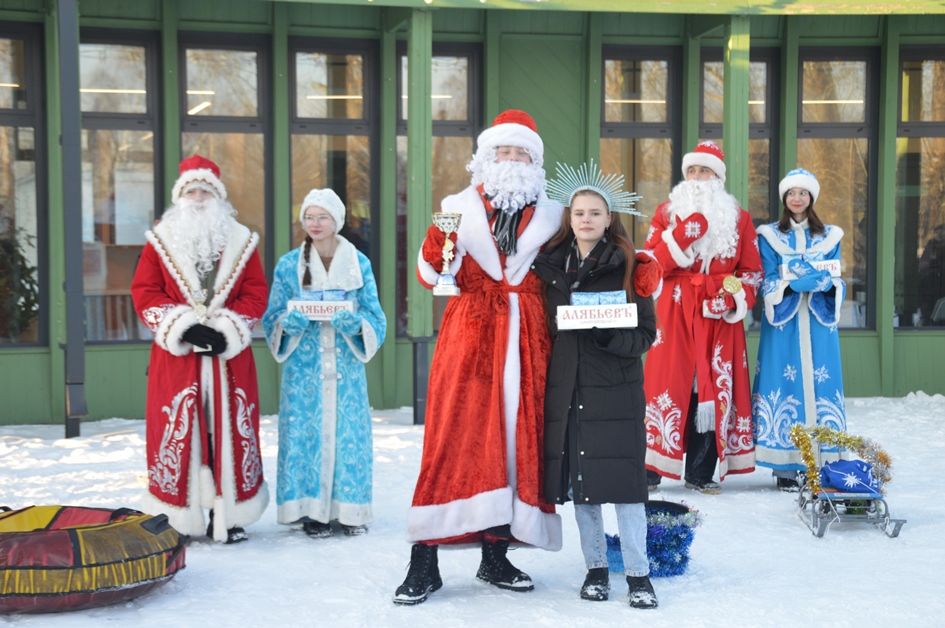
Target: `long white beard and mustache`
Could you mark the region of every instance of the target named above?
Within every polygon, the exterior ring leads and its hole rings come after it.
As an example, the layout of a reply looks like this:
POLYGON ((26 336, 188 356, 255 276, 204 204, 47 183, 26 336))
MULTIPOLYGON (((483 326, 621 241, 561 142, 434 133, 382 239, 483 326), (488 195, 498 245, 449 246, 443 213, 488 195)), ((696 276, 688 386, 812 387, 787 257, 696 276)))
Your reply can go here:
POLYGON ((205 277, 219 260, 230 235, 233 218, 237 213, 227 201, 218 201, 215 197, 198 202, 182 197, 166 212, 160 221, 168 226, 171 236, 169 246, 180 263, 195 267, 200 277, 205 277))
POLYGON ((716 258, 730 258, 735 255, 738 238, 738 230, 739 206, 737 200, 725 190, 723 182, 717 178, 706 181, 694 180, 680 182, 669 195, 670 204, 669 208, 670 218, 675 218, 676 224, 696 212, 703 213, 708 223, 707 233, 692 245, 693 252, 704 260, 716 258))
POLYGON ((495 150, 478 152, 467 168, 472 174, 472 184, 476 186, 483 184, 485 194, 490 197, 493 207, 501 209, 508 213, 513 213, 536 201, 539 194, 545 187, 545 171, 538 165, 512 161, 495 162, 495 150))

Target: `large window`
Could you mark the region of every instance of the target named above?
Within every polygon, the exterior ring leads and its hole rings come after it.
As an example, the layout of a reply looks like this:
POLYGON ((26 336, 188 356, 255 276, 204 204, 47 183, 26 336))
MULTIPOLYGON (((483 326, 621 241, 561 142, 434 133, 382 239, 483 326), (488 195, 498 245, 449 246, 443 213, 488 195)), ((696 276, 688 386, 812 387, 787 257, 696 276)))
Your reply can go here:
POLYGON ((842 276, 847 284, 847 296, 839 325, 844 327, 865 328, 874 326, 875 269, 870 260, 876 242, 869 236, 875 227, 875 184, 872 164, 875 160, 877 117, 877 99, 876 56, 870 52, 826 49, 801 50, 797 165, 814 172, 822 187, 814 209, 824 223, 840 226, 845 233, 841 247, 842 276))
POLYGON ((265 266, 271 269, 267 225, 267 207, 271 194, 267 193, 270 184, 267 156, 270 152, 267 125, 269 107, 268 88, 268 39, 261 36, 182 35, 180 60, 182 81, 180 99, 182 135, 182 158, 199 154, 215 162, 221 169, 221 180, 226 187, 228 199, 238 213, 237 220, 261 236, 257 250, 265 266))
POLYGON ((104 32, 84 31, 80 48, 80 102, 82 113, 82 222, 86 341, 129 341, 153 338, 151 332, 139 321, 132 303, 130 288, 136 262, 145 242, 145 231, 151 227, 160 196, 155 169, 155 134, 158 124, 155 63, 156 57, 153 41, 141 36, 134 41, 116 40, 104 32))
POLYGON ((945 48, 922 47, 902 49, 900 75, 900 104, 897 147, 897 168, 895 286, 896 322, 900 328, 943 327, 945 323, 945 51, 945 48))
MULTIPOLYGON (((439 211, 441 202, 446 196, 457 193, 470 184, 470 173, 465 169, 474 152, 476 135, 480 124, 479 101, 479 82, 480 78, 478 48, 474 46, 450 44, 433 44, 431 104, 433 113, 432 162, 432 211, 439 211)), ((415 281, 414 272, 417 251, 407 251, 406 225, 407 215, 406 189, 407 155, 407 88, 408 80, 406 51, 402 47, 398 77, 399 89, 397 155, 397 334, 405 336, 407 325, 407 281, 415 281)), ((434 329, 438 329, 448 297, 433 297, 434 329)))
POLYGON ((44 243, 40 237, 42 216, 38 208, 45 206, 45 185, 41 180, 37 156, 43 145, 42 128, 40 62, 37 30, 28 25, 14 25, 12 29, 0 28, 0 346, 38 344, 46 339, 40 328, 44 317, 40 316, 45 300, 41 287, 46 285, 42 275, 45 256, 44 243))
POLYGON ((353 243, 361 252, 370 257, 377 250, 374 224, 375 190, 373 165, 377 159, 373 156, 376 109, 374 69, 376 46, 372 43, 329 44, 298 39, 291 42, 290 65, 293 78, 292 153, 292 230, 293 246, 300 246, 306 236, 297 218, 304 198, 311 189, 332 188, 346 205, 345 223, 339 233, 353 243))
MULTIPOLYGON (((777 162, 778 97, 776 88, 779 83, 777 49, 760 49, 751 50, 749 66, 749 193, 745 209, 750 212, 755 226, 766 224, 779 219, 781 208, 777 190, 778 177, 777 162)), ((702 51, 702 60, 700 124, 700 139, 711 139, 724 149, 723 135, 724 87, 724 66, 721 49, 708 49, 702 51)), ((759 330, 763 313, 763 302, 759 299, 747 318, 749 330, 759 330)))
MULTIPOLYGON (((635 207, 651 218, 657 207, 666 200, 673 186, 680 179, 673 163, 678 163, 679 129, 680 110, 678 96, 681 90, 678 49, 653 47, 635 48, 605 46, 603 50, 603 92, 600 153, 601 168, 604 172, 624 174, 626 190, 636 192, 644 198, 635 207)), ((637 247, 643 248, 650 224, 650 218, 623 216, 623 220, 637 247)))

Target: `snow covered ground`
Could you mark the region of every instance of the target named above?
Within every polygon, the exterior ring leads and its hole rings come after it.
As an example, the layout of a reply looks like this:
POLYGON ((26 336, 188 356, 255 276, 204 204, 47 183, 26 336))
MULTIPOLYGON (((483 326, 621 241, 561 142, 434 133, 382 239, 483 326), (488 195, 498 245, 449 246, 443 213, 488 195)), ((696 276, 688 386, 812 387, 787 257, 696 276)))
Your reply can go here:
MULTIPOLYGON (((680 577, 653 580, 661 608, 649 612, 628 608, 624 578, 613 574, 611 601, 593 604, 577 597, 585 572, 571 506, 560 508, 564 524, 564 549, 557 553, 521 549, 510 553, 511 560, 535 579, 536 590, 525 594, 502 591, 474 579, 480 552, 469 549, 439 552, 444 588, 417 607, 397 607, 390 598, 405 576, 411 546, 405 541, 405 520, 419 466, 423 429, 411 425, 411 409, 375 412, 375 522, 365 537, 310 540, 298 530, 276 524, 274 498, 260 522, 248 528, 251 541, 233 547, 198 541, 187 549, 187 568, 155 592, 123 605, 59 615, 0 616, 0 626, 82 627, 115 624, 142 626, 439 626, 595 626, 641 621, 650 626, 748 625, 753 626, 940 626, 945 624, 945 489, 945 397, 917 393, 901 399, 848 399, 848 431, 875 439, 893 458, 893 482, 887 487, 891 515, 909 520, 895 540, 868 524, 834 524, 823 538, 815 538, 794 513, 793 495, 775 491, 768 470, 726 479, 721 496, 704 496, 665 479, 661 498, 685 502, 701 511, 706 519, 696 533, 689 572, 680 577)), ((114 419, 82 425, 82 437, 65 441, 62 426, 0 426, 0 505, 61 504, 136 508, 145 489, 143 421, 114 419)), ((277 420, 271 416, 263 418, 262 439, 266 477, 275 489, 277 420)), ((612 508, 605 507, 609 532, 617 531, 612 508)))

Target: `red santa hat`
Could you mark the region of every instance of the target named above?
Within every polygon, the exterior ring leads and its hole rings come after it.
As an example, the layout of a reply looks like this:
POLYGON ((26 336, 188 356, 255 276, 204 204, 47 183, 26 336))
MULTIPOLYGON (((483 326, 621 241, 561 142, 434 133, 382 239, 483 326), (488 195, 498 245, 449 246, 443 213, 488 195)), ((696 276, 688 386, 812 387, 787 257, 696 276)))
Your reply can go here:
POLYGON ((226 189, 220 179, 220 169, 214 162, 199 155, 195 155, 182 161, 179 166, 180 175, 174 186, 171 196, 171 202, 175 203, 191 184, 203 184, 213 191, 219 200, 226 200, 227 196, 226 189))
POLYGON ((513 146, 525 149, 534 164, 539 166, 543 165, 543 143, 537 132, 537 125, 531 116, 522 110, 507 110, 498 115, 495 119, 492 126, 484 130, 478 137, 478 151, 494 149, 500 146, 513 146))
POLYGON ((718 145, 711 141, 703 141, 698 144, 692 152, 688 153, 683 157, 682 164, 682 169, 683 177, 685 178, 688 168, 693 165, 704 166, 712 170, 724 184, 726 177, 726 167, 724 163, 724 153, 718 145))

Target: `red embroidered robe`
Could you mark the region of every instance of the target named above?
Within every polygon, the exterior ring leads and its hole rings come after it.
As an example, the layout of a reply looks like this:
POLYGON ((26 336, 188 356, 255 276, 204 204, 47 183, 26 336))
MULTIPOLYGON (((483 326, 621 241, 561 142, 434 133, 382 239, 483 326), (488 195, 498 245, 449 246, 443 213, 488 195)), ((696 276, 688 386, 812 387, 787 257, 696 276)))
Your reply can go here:
POLYGON ((256 248, 259 236, 235 222, 219 263, 212 299, 206 309, 204 323, 225 335, 228 347, 222 355, 209 358, 193 352, 193 345, 182 340, 182 333, 198 322, 201 311, 192 294, 201 287, 195 267, 180 265, 168 245, 168 235, 160 223, 150 231, 133 279, 132 294, 138 316, 155 334, 148 373, 146 417, 149 492, 143 501, 146 512, 167 514, 171 524, 183 534, 202 535, 206 529, 202 508, 214 508, 214 539, 226 540, 226 529, 256 522, 266 507, 269 495, 263 476, 259 444, 259 407, 255 365, 251 348, 251 332, 266 309, 267 286, 256 248), (208 431, 212 434, 213 468, 209 467, 208 431))
MULTIPOLYGON (((531 271, 531 264, 541 247, 560 226, 562 208, 541 195, 539 205, 519 235, 516 254, 502 259, 495 244, 480 192, 474 186, 443 200, 442 211, 462 214, 452 270, 462 295, 450 298, 440 328, 430 373, 422 464, 408 518, 408 540, 441 543, 467 543, 479 540, 484 529, 509 524, 516 540, 552 551, 561 548, 561 522, 553 507, 544 501, 542 490, 543 406, 550 342, 544 311, 541 281, 531 271)), ((440 270, 419 257, 417 273, 422 284, 432 287, 440 270)))
POLYGON ((683 456, 687 446, 687 427, 694 375, 697 383, 699 411, 709 413, 708 421, 714 420, 720 475, 751 472, 755 467, 750 386, 743 319, 754 304, 763 273, 757 240, 750 214, 740 208, 736 229, 738 236, 733 257, 714 257, 708 265, 689 248, 683 252, 674 240, 666 202, 657 208, 646 243, 663 267, 664 283, 656 308, 658 320, 657 336, 646 357, 644 386, 646 395, 647 468, 678 480, 683 473, 683 456), (703 316, 703 301, 718 294, 724 278, 730 275, 738 276, 744 289, 733 295, 736 307, 717 318, 703 316))

